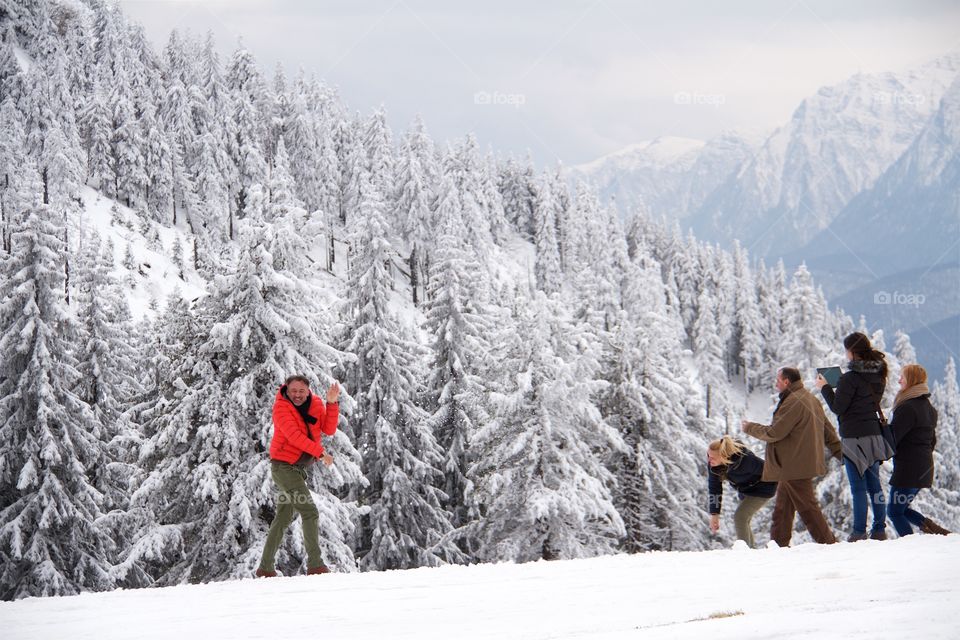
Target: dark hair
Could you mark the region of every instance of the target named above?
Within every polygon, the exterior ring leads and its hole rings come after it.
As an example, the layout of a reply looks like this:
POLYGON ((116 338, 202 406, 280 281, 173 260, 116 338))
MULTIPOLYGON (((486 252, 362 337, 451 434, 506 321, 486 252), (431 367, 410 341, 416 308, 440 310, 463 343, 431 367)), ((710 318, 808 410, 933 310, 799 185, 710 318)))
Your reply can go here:
POLYGON ((800 382, 802 379, 801 375, 798 369, 791 367, 783 367, 778 370, 779 375, 783 378, 792 383, 800 382))
POLYGON ((289 385, 293 382, 301 382, 309 388, 310 386, 310 382, 305 376, 297 374, 289 376, 285 381, 285 386, 289 385))
POLYGON ((874 349, 868 337, 862 333, 858 332, 854 332, 845 337, 843 341, 844 347, 853 354, 854 360, 872 361, 880 363, 880 372, 885 381, 888 374, 888 366, 885 360, 885 353, 874 349))

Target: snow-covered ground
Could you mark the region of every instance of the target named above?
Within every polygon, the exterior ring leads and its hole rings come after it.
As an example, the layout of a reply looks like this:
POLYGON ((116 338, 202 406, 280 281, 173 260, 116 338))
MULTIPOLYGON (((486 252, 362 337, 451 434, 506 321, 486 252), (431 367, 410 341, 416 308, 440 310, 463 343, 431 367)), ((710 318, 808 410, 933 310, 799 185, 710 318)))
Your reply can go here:
POLYGON ((736 638, 958 638, 955 613, 960 602, 960 536, 916 536, 883 542, 843 543, 828 547, 810 544, 784 549, 657 553, 521 565, 508 564, 253 580, 26 600, 0 603, 0 626, 4 639, 159 638, 269 638, 310 637, 353 640, 407 638, 505 639, 736 638))

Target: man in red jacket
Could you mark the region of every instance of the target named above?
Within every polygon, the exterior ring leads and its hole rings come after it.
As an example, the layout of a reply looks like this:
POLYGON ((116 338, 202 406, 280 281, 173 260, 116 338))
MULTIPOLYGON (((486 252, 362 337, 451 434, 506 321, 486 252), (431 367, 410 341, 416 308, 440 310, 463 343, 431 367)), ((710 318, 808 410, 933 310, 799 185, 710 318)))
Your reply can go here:
POLYGON ((327 390, 326 405, 310 393, 309 380, 303 376, 296 375, 288 378, 278 391, 273 408, 274 432, 270 447, 271 475, 279 491, 276 514, 269 531, 260 563, 256 573, 258 577, 276 577, 275 557, 285 532, 296 512, 300 512, 307 555, 308 574, 329 573, 321 558, 318 527, 319 513, 306 484, 306 468, 320 458, 328 467, 334 461, 320 443, 321 433, 331 436, 337 431, 339 386, 336 382, 327 390))

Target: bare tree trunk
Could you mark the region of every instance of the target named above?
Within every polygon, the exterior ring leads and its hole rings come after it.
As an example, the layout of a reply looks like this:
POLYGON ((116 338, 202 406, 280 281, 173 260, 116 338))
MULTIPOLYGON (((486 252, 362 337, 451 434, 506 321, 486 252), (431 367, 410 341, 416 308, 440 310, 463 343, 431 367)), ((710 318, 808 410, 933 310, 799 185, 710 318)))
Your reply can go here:
POLYGON ((415 307, 418 306, 419 300, 418 288, 419 282, 417 246, 414 243, 409 259, 410 281, 412 292, 412 301, 415 307))

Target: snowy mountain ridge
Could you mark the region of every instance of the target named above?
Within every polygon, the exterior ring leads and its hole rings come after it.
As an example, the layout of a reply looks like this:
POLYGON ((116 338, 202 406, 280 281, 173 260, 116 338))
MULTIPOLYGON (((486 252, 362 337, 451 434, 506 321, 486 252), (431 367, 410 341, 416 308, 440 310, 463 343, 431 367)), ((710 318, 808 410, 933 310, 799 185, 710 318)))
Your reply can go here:
POLYGON ((622 212, 645 211, 656 217, 671 219, 685 216, 689 210, 696 208, 702 201, 759 143, 760 135, 749 132, 727 132, 707 141, 665 136, 631 146, 588 163, 571 167, 566 174, 572 181, 583 180, 597 189, 603 198, 614 201, 622 212))
POLYGON ((960 55, 952 53, 902 71, 855 75, 840 84, 823 87, 800 103, 789 122, 768 135, 755 132, 729 132, 701 145, 692 143, 674 148, 674 153, 652 153, 658 147, 647 141, 571 169, 572 173, 597 185, 605 195, 614 197, 624 212, 644 204, 651 213, 671 219, 686 219, 700 238, 730 246, 735 238, 761 255, 775 257, 800 247, 830 223, 854 196, 872 187, 877 178, 910 146, 939 106, 941 98, 960 71, 960 55), (698 146, 701 155, 712 153, 714 166, 709 169, 696 162, 698 146), (693 182, 702 192, 691 198, 688 187, 675 186, 686 181, 693 182), (781 228, 770 230, 776 220, 781 228))
POLYGON ((727 244, 737 239, 761 255, 779 256, 806 243, 819 231, 827 227, 853 197, 872 186, 876 179, 907 149, 936 110, 943 95, 960 70, 960 56, 950 55, 902 73, 858 74, 837 85, 825 87, 799 105, 789 122, 772 134, 759 151, 707 199, 701 208, 691 216, 690 225, 700 236, 727 244))
POLYGON ((613 170, 628 171, 644 167, 665 168, 676 163, 691 163, 697 152, 703 148, 706 142, 702 140, 681 137, 663 136, 648 141, 644 141, 627 147, 591 162, 573 167, 577 171, 588 173, 594 172, 609 165, 613 170))

